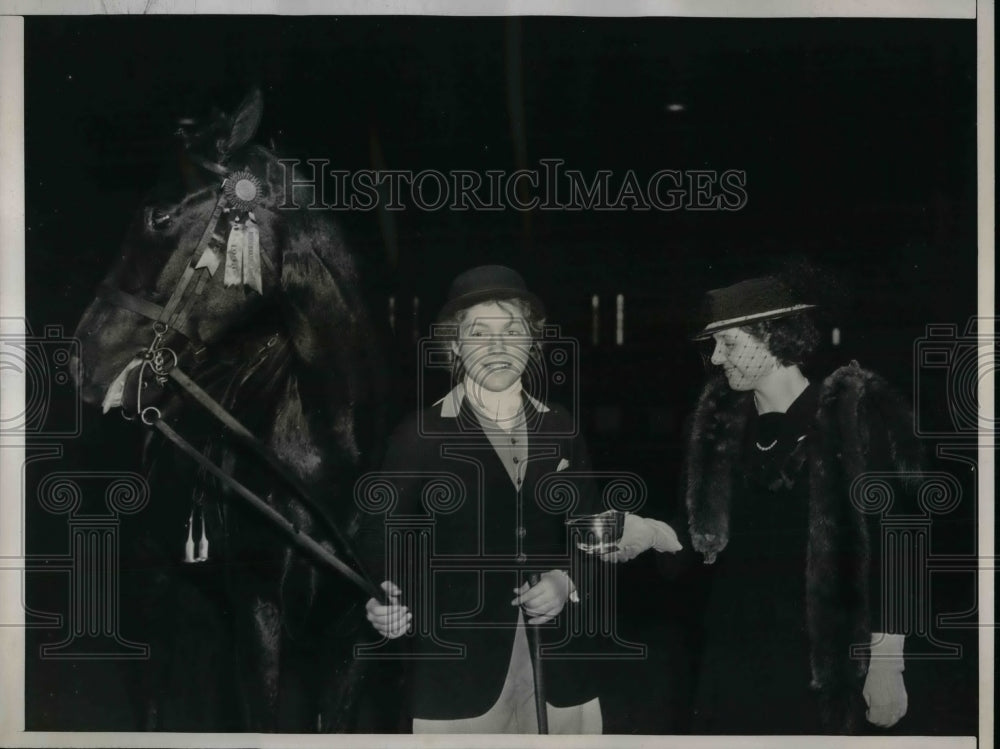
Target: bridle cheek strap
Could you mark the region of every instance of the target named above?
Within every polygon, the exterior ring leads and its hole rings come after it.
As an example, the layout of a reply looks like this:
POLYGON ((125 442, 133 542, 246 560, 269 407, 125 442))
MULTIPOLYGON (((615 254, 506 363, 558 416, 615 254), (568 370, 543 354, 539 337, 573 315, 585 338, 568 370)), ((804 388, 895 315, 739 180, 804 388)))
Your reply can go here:
POLYGON ((221 190, 210 218, 192 254, 189 262, 166 304, 162 306, 146 299, 141 298, 105 283, 99 286, 97 296, 113 305, 130 311, 174 330, 189 340, 196 351, 204 348, 196 329, 189 319, 190 310, 221 263, 221 250, 217 251, 216 247, 223 247, 225 240, 215 231, 226 207, 226 193, 221 190), (191 294, 187 292, 198 277, 191 294), (204 269, 208 274, 198 273, 204 269))
MULTIPOLYGON (((122 291, 107 284, 101 284, 98 288, 97 297, 115 306, 132 312, 155 322, 159 322, 164 308, 150 301, 122 291)), ((190 321, 186 321, 181 327, 173 327, 176 331, 189 340, 196 347, 201 348, 201 343, 196 328, 190 321)))

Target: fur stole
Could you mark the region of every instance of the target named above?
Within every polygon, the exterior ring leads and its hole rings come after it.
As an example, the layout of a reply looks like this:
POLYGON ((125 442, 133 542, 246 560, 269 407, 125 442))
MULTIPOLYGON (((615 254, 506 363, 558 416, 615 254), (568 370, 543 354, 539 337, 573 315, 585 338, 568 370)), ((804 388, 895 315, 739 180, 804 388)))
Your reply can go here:
MULTIPOLYGON (((867 659, 850 658, 850 646, 870 642, 869 573, 871 559, 868 523, 861 509, 852 503, 849 487, 859 474, 874 470, 913 473, 919 469, 920 453, 909 408, 881 377, 853 363, 837 370, 822 383, 808 444, 809 518, 806 578, 806 603, 813 685, 820 692, 824 724, 833 732, 852 732, 859 727, 855 702, 860 698, 860 680, 867 670, 867 659)), ((741 452, 747 425, 755 413, 752 393, 731 391, 722 376, 707 383, 691 420, 686 468, 686 503, 692 546, 710 565, 728 544, 730 504, 734 489, 740 485, 741 452)))

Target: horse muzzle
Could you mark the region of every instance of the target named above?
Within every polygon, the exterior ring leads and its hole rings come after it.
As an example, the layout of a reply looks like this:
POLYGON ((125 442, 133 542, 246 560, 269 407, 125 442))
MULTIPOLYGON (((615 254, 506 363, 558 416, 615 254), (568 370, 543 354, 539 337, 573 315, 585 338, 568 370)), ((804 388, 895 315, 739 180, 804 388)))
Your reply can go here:
POLYGON ((78 391, 83 402, 92 405, 100 404, 106 393, 106 388, 96 381, 88 373, 81 358, 74 354, 70 356, 69 367, 69 372, 74 384, 78 391))
POLYGON ((115 408, 121 408, 125 414, 136 414, 150 406, 161 406, 167 393, 164 387, 165 378, 159 376, 150 368, 148 360, 142 357, 134 357, 112 381, 105 392, 102 403, 102 410, 105 414, 115 408))
POLYGON ((104 415, 114 408, 126 406, 126 389, 130 390, 140 386, 132 376, 137 368, 141 367, 143 359, 135 356, 123 369, 108 386, 102 402, 102 411, 104 415))
POLYGON ((70 376, 74 384, 78 389, 82 387, 83 369, 82 363, 76 354, 71 354, 70 357, 68 367, 70 376))

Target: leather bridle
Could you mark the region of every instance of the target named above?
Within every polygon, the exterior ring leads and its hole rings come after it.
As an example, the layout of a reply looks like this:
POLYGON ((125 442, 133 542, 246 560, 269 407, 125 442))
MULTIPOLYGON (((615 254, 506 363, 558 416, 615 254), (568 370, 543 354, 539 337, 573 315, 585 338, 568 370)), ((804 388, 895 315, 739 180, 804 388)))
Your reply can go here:
MULTIPOLYGON (((203 293, 222 261, 215 251, 224 252, 225 240, 216 230, 223 215, 229 211, 225 186, 231 171, 224 166, 188 153, 188 157, 204 169, 223 177, 214 209, 183 273, 166 303, 161 305, 107 284, 101 284, 97 296, 105 302, 153 321, 153 340, 142 355, 136 389, 136 413, 144 424, 155 428, 179 449, 248 503, 299 547, 315 559, 325 564, 380 601, 386 600, 384 591, 373 582, 347 538, 301 480, 286 467, 278 456, 265 445, 181 369, 177 352, 165 344, 172 331, 186 338, 198 361, 207 350, 189 316, 194 304, 203 293), (337 547, 355 563, 360 574, 274 509, 264 500, 216 465, 166 423, 159 408, 153 405, 142 406, 142 395, 149 371, 161 387, 169 378, 225 427, 242 444, 263 460, 273 472, 280 477, 333 534, 337 547)), ((273 264, 266 252, 262 254, 265 264, 273 271, 273 264)), ((129 420, 134 419, 123 410, 122 414, 129 420)))

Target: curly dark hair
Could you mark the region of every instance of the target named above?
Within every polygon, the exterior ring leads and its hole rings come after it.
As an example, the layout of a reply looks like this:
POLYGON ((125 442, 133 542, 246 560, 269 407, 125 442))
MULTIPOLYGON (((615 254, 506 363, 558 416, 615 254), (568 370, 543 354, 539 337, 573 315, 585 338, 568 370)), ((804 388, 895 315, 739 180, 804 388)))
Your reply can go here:
POLYGON ((757 322, 744 326, 744 330, 765 344, 772 355, 784 366, 797 365, 801 366, 817 348, 820 342, 820 333, 810 314, 801 313, 790 316, 757 322))

